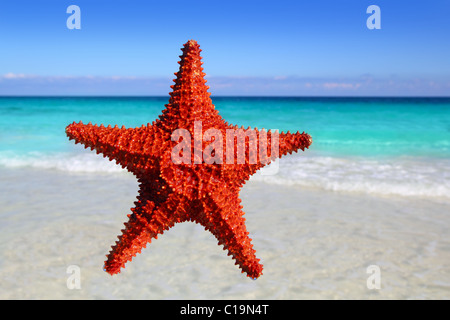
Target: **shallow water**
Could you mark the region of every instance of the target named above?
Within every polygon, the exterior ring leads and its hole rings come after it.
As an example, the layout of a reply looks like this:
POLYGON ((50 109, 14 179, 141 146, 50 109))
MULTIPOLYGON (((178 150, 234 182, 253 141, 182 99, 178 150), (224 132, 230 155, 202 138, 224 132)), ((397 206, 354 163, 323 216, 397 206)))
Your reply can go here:
POLYGON ((188 223, 178 224, 150 244, 118 275, 111 276, 102 270, 105 256, 122 228, 137 193, 137 184, 133 176, 126 174, 110 174, 65 173, 49 170, 23 169, 7 169, 0 172, 5 182, 0 185, 1 222, 0 245, 0 299, 261 299, 448 299, 450 295, 450 240, 448 234, 450 223, 447 211, 450 202, 440 199, 424 199, 405 197, 358 195, 349 193, 309 190, 299 186, 283 186, 254 181, 247 183, 241 192, 248 231, 264 267, 263 274, 256 282, 246 277, 217 243, 216 239, 199 225, 188 223), (369 289, 367 268, 373 264, 380 268, 381 289, 369 289), (70 265, 79 266, 81 289, 69 289, 66 282, 71 275, 67 270, 70 265))

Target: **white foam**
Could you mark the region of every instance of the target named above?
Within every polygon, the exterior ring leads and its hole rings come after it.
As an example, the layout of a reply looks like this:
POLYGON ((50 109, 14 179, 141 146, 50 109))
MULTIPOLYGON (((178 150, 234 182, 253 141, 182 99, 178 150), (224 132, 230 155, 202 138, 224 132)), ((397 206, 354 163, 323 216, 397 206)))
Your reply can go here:
MULTIPOLYGON (((264 168, 252 177, 251 180, 280 185, 297 185, 305 188, 322 190, 383 195, 434 197, 450 198, 450 159, 391 158, 381 159, 357 158, 342 158, 318 156, 306 156, 302 154, 294 154, 277 161, 274 165, 264 168)), ((74 152, 47 154, 35 152, 24 155, 19 155, 12 153, 0 152, 0 166, 11 168, 29 167, 33 168, 85 173, 124 173, 127 172, 114 162, 92 152, 74 152)))
POLYGON ((109 173, 118 172, 123 172, 124 170, 114 162, 100 156, 94 153, 58 153, 48 154, 37 152, 33 152, 21 155, 9 152, 0 153, 0 165, 9 168, 16 168, 27 167, 41 169, 50 169, 71 172, 82 172, 91 173, 102 172, 109 173))
POLYGON ((351 158, 318 157, 304 156, 297 154, 280 160, 278 175, 257 175, 251 179, 274 184, 293 185, 316 189, 383 195, 418 196, 427 197, 439 197, 450 198, 450 160, 444 159, 397 158, 383 159, 351 158))

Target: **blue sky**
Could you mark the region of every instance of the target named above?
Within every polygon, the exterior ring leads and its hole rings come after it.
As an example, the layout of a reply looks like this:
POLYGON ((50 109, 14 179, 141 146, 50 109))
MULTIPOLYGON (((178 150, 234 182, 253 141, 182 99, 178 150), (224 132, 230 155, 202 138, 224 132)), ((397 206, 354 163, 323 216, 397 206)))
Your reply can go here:
POLYGON ((178 65, 181 46, 189 39, 196 39, 201 46, 205 70, 212 95, 285 95, 302 96, 421 95, 450 96, 450 0, 424 1, 333 0, 323 1, 219 1, 81 0, 0 1, 0 95, 167 95, 178 65), (66 25, 68 5, 79 5, 81 12, 81 30, 69 30, 66 25), (381 12, 381 30, 369 30, 366 25, 368 5, 379 5, 381 12))

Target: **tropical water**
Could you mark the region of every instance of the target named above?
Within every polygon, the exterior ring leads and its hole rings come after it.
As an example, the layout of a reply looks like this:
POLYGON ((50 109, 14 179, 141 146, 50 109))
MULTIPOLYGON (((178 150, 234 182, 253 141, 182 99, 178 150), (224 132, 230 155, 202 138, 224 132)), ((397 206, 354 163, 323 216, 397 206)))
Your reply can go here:
POLYGON ((3 97, 0 103, 0 299, 260 299, 448 299, 450 295, 450 218, 448 211, 450 200, 450 99, 418 98, 212 98, 215 106, 226 121, 241 126, 307 132, 314 138, 310 149, 284 157, 252 177, 240 192, 248 230, 258 257, 264 266, 263 275, 254 282, 242 274, 211 233, 194 223, 180 223, 154 240, 118 274, 112 277, 102 269, 106 255, 120 232, 138 193, 138 184, 135 177, 112 162, 68 140, 64 130, 68 124, 79 121, 133 127, 151 122, 159 116, 168 98, 3 97), (370 282, 372 267, 379 268, 380 285, 374 289, 370 282), (74 268, 81 271, 80 287, 74 288, 71 281, 74 268))
MULTIPOLYGON (((252 179, 274 184, 295 185, 313 189, 386 195, 450 198, 450 98, 259 98, 217 97, 212 99, 221 116, 230 123, 240 126, 306 132, 312 136, 313 143, 309 150, 281 159, 275 175, 256 176, 252 179)), ((66 126, 74 121, 79 121, 133 127, 149 123, 156 119, 168 101, 166 97, 4 97, 0 101, 0 168, 30 168, 56 170, 67 172, 124 172, 118 166, 68 141, 64 131, 66 126)))

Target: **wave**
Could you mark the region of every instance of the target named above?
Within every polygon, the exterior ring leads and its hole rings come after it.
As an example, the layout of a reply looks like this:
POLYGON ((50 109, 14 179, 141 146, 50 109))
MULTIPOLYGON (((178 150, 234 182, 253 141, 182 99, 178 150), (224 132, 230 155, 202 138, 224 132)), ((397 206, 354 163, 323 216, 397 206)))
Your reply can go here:
MULTIPOLYGON (((258 172, 249 181, 256 181, 272 184, 294 186, 311 189, 365 194, 445 198, 450 199, 450 159, 407 157, 387 158, 370 158, 356 157, 350 158, 297 154, 293 154, 279 160, 258 172)), ((107 173, 122 174, 127 172, 115 163, 94 153, 47 153, 32 152, 25 154, 18 154, 11 152, 0 152, 0 167, 11 168, 28 168, 55 170, 67 172, 84 173, 107 173)))
POLYGON ((407 157, 389 158, 344 158, 313 156, 304 156, 295 154, 290 157, 280 159, 278 173, 274 175, 262 173, 254 176, 253 180, 274 184, 287 185, 296 185, 307 188, 332 191, 384 195, 427 197, 438 198, 450 198, 450 159, 431 159, 407 157))
POLYGON ((125 171, 114 162, 102 157, 100 157, 94 153, 52 153, 48 154, 39 152, 30 152, 26 154, 18 154, 11 152, 0 153, 0 166, 8 168, 23 168, 25 167, 39 169, 46 169, 63 171, 68 172, 91 173, 120 173, 125 171))

